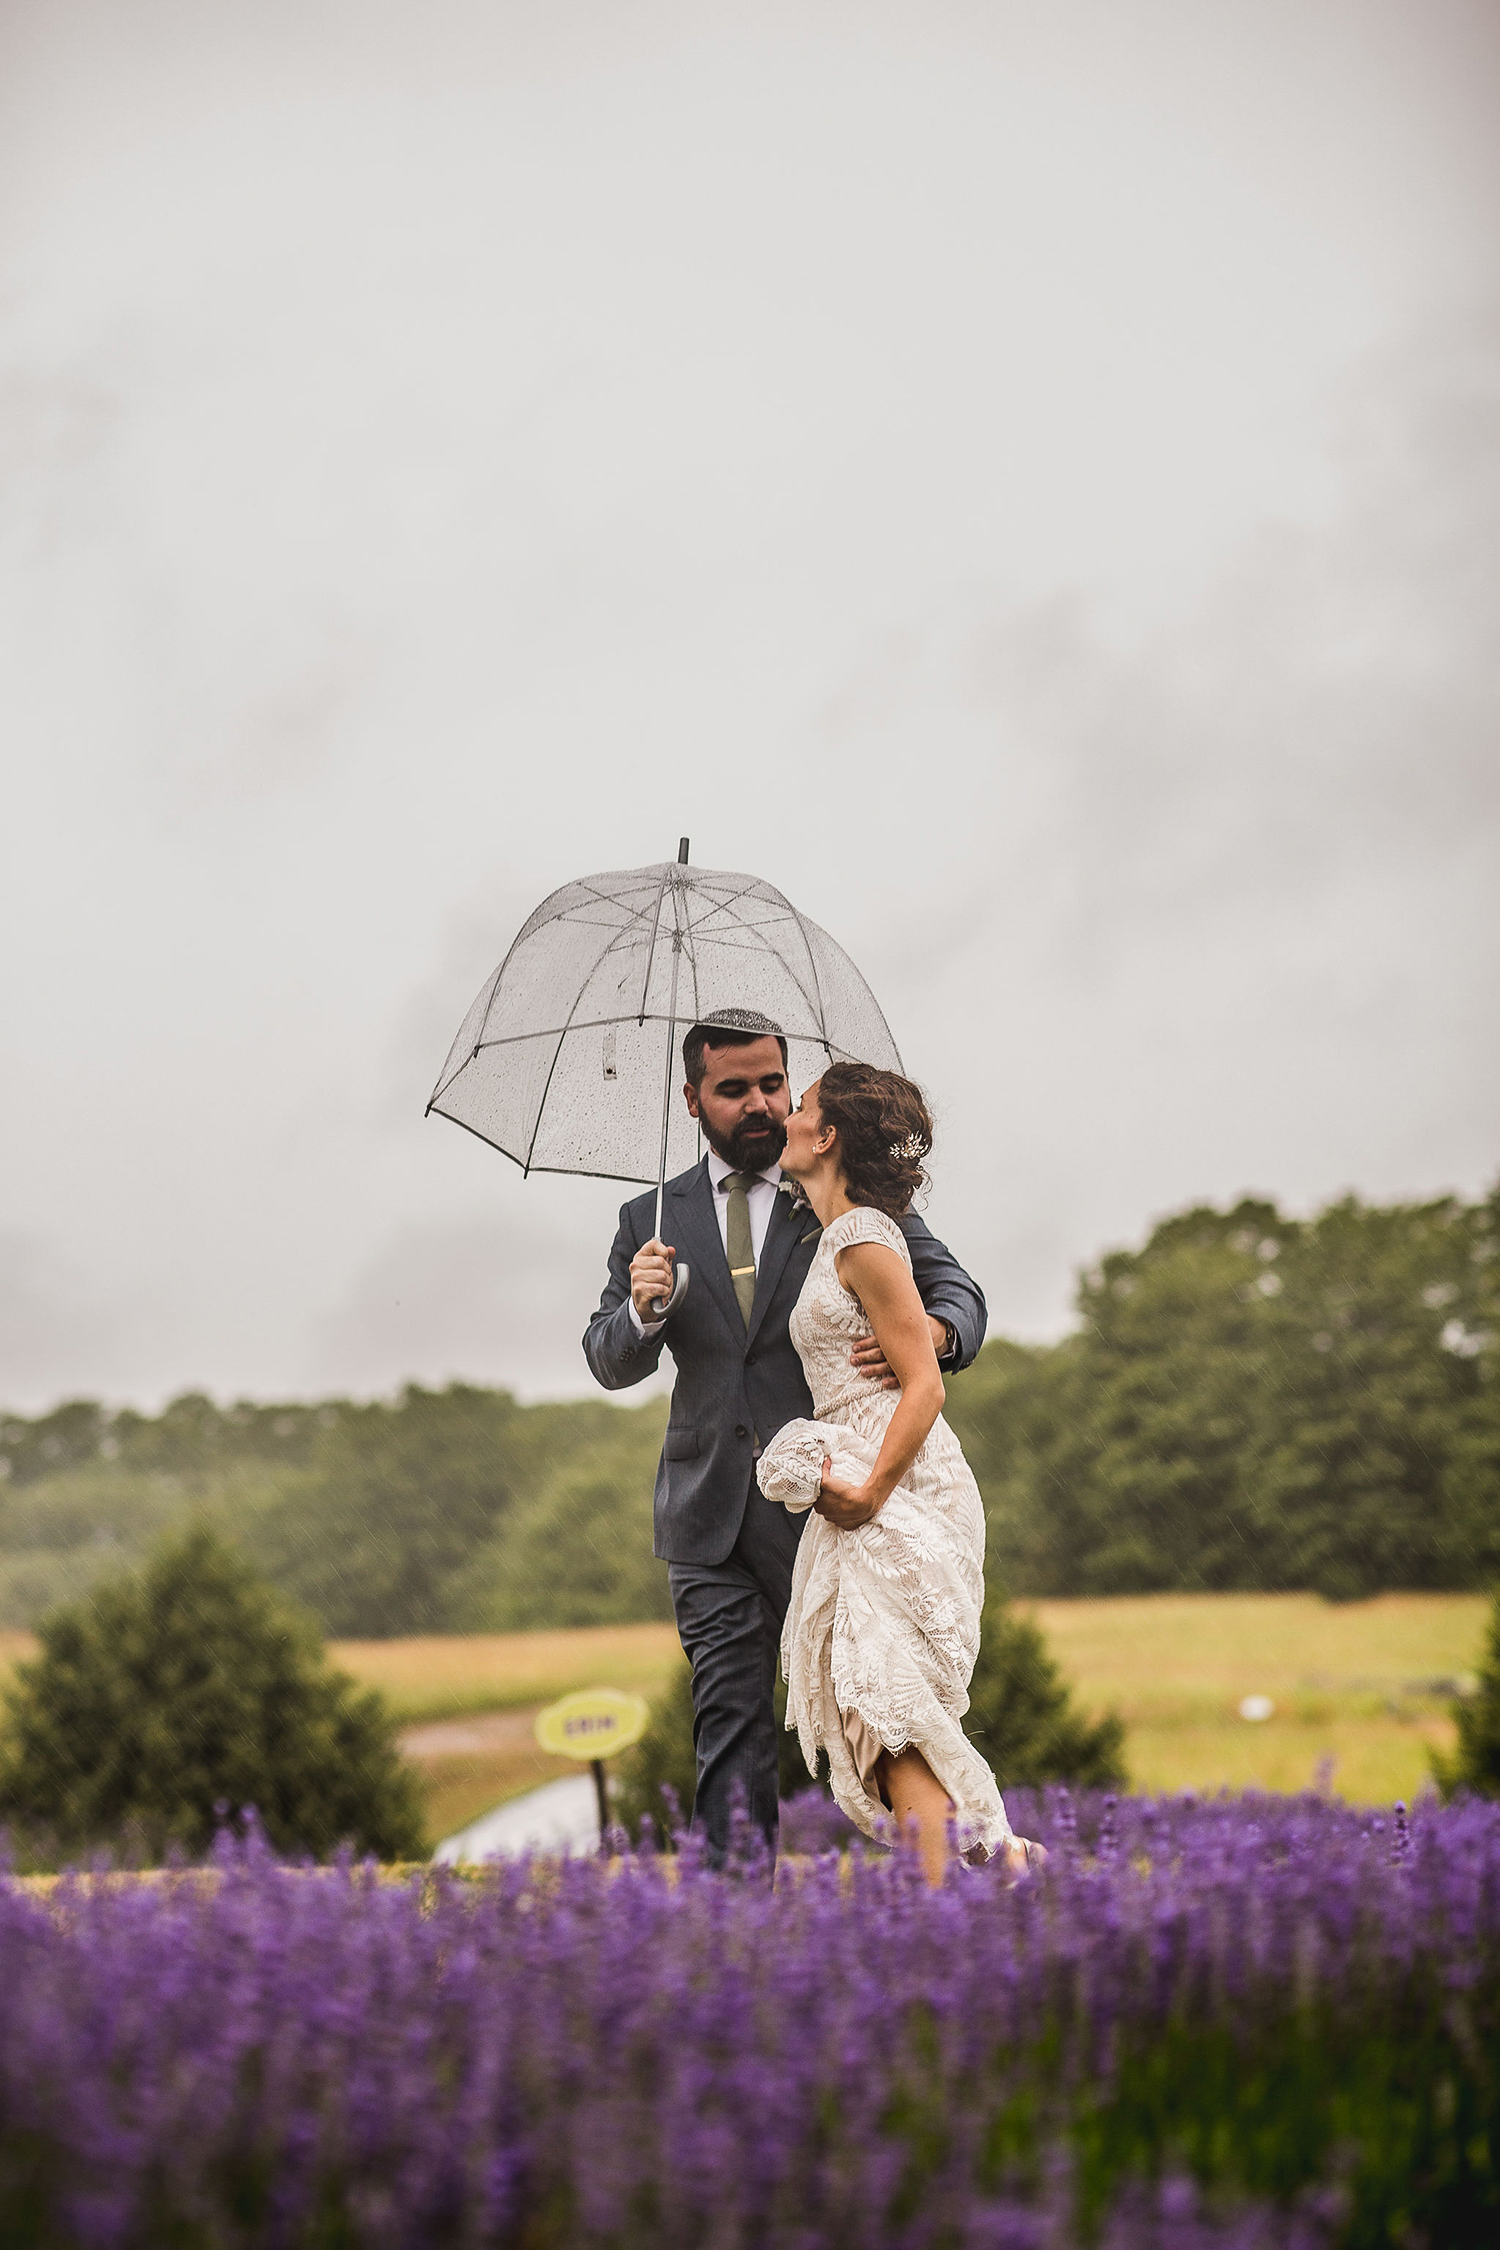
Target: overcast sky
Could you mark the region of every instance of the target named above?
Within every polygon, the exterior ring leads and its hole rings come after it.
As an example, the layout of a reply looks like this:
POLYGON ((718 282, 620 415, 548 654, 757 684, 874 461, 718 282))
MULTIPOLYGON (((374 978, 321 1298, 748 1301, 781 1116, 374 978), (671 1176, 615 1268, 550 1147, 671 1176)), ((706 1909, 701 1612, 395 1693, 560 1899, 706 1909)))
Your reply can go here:
POLYGON ((940 1119, 931 1220, 985 1285, 996 1329, 1045 1337, 1067 1326, 1075 1268, 1194 1198, 1477 1193, 1500 1171, 1496 990, 1500 678, 1500 17, 1489 0, 1089 0, 688 5, 484 0, 10 0, 0 8, 0 712, 5 768, 0 934, 0 1402, 361 1392, 460 1375, 554 1396, 588 1388, 578 1340, 601 1281, 619 1190, 519 1172, 423 1106, 462 1014, 532 905, 569 876, 672 856, 762 873, 860 961, 940 1119))

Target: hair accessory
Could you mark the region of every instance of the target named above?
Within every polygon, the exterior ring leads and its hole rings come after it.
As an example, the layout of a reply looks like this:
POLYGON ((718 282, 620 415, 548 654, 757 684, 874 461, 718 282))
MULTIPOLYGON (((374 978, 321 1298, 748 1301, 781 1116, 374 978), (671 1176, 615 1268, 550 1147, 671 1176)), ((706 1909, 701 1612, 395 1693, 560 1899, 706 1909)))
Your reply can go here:
POLYGON ((904 1161, 920 1161, 929 1151, 930 1143, 919 1133, 913 1132, 900 1141, 890 1144, 888 1153, 894 1159, 904 1161))

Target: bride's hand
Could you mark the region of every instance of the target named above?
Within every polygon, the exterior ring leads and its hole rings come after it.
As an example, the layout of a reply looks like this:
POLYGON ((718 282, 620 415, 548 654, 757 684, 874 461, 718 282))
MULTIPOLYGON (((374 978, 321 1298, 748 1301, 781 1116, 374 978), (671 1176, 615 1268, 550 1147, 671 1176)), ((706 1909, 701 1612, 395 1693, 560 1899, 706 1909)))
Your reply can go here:
POLYGON ((857 1486, 832 1478, 829 1474, 831 1460, 825 1457, 819 1497, 814 1504, 815 1510, 840 1530, 853 1529, 870 1520, 878 1513, 880 1503, 867 1495, 869 1486, 857 1486))

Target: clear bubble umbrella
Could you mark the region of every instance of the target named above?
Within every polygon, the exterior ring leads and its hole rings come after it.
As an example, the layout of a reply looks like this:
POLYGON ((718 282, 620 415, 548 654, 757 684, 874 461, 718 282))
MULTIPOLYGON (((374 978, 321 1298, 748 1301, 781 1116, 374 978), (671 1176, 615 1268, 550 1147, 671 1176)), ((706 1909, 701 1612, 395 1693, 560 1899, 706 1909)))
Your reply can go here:
MULTIPOLYGON (((557 889, 533 912, 465 1017, 426 1109, 464 1126, 530 1171, 565 1172, 657 1185, 657 1235, 663 1184, 699 1154, 696 1126, 676 1094, 681 1031, 705 1021, 785 1036, 793 1084, 806 1083, 830 1060, 856 1060, 900 1070, 900 1056, 876 999, 847 953, 771 885, 751 875, 693 867, 683 838, 676 861, 588 877, 557 889)), ((687 1280, 683 1268, 674 1287, 674 1302, 687 1280)))

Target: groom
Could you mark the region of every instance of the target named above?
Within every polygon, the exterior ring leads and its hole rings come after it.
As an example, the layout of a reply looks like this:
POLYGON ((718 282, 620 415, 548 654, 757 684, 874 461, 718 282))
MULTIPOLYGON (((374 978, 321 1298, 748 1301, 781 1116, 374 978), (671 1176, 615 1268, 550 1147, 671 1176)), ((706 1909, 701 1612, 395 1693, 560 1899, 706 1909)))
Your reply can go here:
MULTIPOLYGON (((706 1832, 710 1862, 723 1864, 735 1789, 743 1790, 749 1816, 776 1845, 778 1763, 773 1691, 802 1518, 764 1499, 754 1479, 754 1457, 785 1422, 812 1412, 811 1397, 787 1327, 821 1232, 813 1213, 777 1190, 790 1098, 786 1042, 774 1024, 748 1010, 724 1010, 690 1030, 683 1044, 686 1104, 709 1146, 705 1159, 665 1185, 661 1242, 653 1238, 654 1190, 623 1205, 603 1296, 583 1340, 590 1369, 607 1390, 627 1388, 654 1372, 664 1347, 674 1355, 677 1375, 654 1492, 655 1554, 667 1560, 676 1625, 692 1667, 697 1784, 692 1823, 706 1832), (690 1287, 666 1319, 654 1318, 653 1304, 669 1295, 677 1255, 692 1269, 690 1287)), ((919 1218, 901 1219, 942 1369, 967 1367, 984 1341, 987 1309, 979 1289, 919 1218)), ((851 1362, 894 1381, 873 1338, 852 1348, 851 1362)), ((817 1504, 837 1522, 837 1502, 817 1504)))

